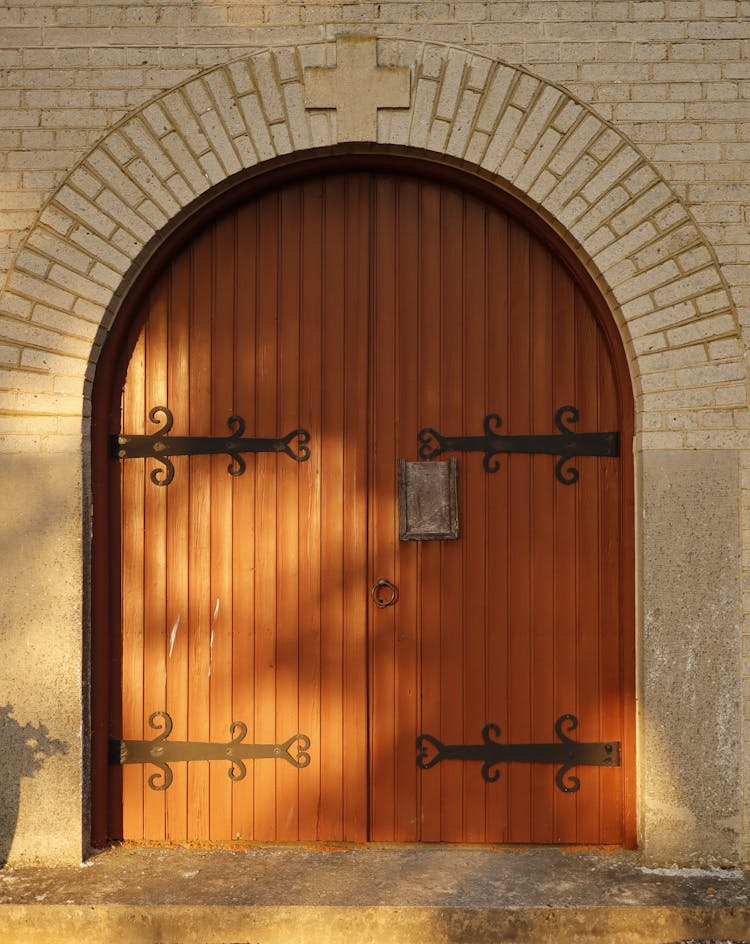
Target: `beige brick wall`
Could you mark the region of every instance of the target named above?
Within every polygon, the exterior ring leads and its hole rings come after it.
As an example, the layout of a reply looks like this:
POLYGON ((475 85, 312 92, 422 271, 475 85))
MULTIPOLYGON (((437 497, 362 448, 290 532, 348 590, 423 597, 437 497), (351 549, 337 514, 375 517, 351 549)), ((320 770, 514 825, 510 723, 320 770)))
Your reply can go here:
MULTIPOLYGON (((748 2, 579 2, 579 0, 543 0, 543 2, 318 3, 15 3, 0 10, 0 285, 35 218, 74 165, 110 129, 135 108, 208 67, 261 47, 331 38, 337 31, 370 30, 380 35, 459 44, 512 63, 562 86, 626 136, 649 159, 701 228, 703 258, 690 255, 691 230, 662 224, 659 239, 647 228, 622 234, 616 228, 629 225, 625 212, 614 223, 616 235, 630 243, 642 237, 643 250, 638 264, 673 254, 675 240, 687 239, 686 252, 675 264, 699 291, 700 264, 711 253, 722 267, 743 331, 750 324, 750 11, 748 2)), ((692 419, 650 415, 644 430, 654 445, 659 433, 661 445, 678 442, 675 430, 685 430, 679 445, 700 446, 707 441, 687 435, 692 419)), ((664 382, 679 390, 689 375, 658 370, 658 356, 648 362, 647 393, 664 394, 664 382)), ((634 339, 637 354, 656 353, 668 346, 687 345, 685 333, 634 339)), ((738 399, 709 421, 716 430, 747 423, 738 399)), ((11 337, 0 336, 0 367, 18 363, 11 337)), ((459 74, 447 77, 435 117, 453 107, 451 83, 456 84, 459 74)), ((737 341, 712 345, 713 358, 732 358, 738 353, 737 341)), ((483 121, 478 121, 466 157, 475 158, 482 145, 483 121)), ((577 145, 570 135, 549 170, 556 174, 565 166, 566 149, 577 145)), ((569 112, 539 145, 556 146, 563 121, 575 120, 569 112)), ((500 171, 507 175, 523 139, 506 156, 500 171)), ((714 374, 722 383, 740 379, 726 366, 714 374)), ((664 190, 652 188, 641 198, 652 202, 654 211, 664 190)), ((508 136, 521 112, 509 110, 505 116, 508 136)), ((643 278, 643 286, 660 277, 654 266, 643 278)), ((439 123, 432 127, 432 146, 438 145, 439 123)), ((535 122, 526 122, 523 135, 534 135, 535 122)), ((466 89, 461 106, 471 108, 471 93, 466 89)), ((536 122, 545 121, 544 106, 536 109, 536 122)), ((158 223, 160 210, 153 210, 147 224, 158 223)), ((463 143, 454 139, 447 148, 453 154, 463 143)), ((515 104, 523 106, 523 89, 517 90, 515 104)), ((538 197, 546 178, 540 178, 533 196, 538 197)), ((215 177, 217 171, 201 167, 199 173, 215 177)), ((608 257, 615 257, 618 245, 608 245, 608 257)), ((577 134, 586 135, 586 122, 579 123, 577 134)), ((685 368, 691 368, 690 353, 684 353, 685 368)), ((552 90, 543 104, 553 108, 552 90)), ((568 186, 577 186, 568 167, 568 186)), ((120 147, 140 147, 138 139, 120 147)))
MULTIPOLYGON (((710 244, 678 195, 623 134, 563 91, 525 72, 453 46, 381 40, 381 63, 413 70, 413 95, 410 109, 380 112, 377 138, 380 142, 428 149, 471 162, 504 179, 548 215, 554 227, 578 243, 621 328, 630 358, 637 397, 639 442, 643 448, 735 448, 747 438, 741 382, 746 376, 740 332, 727 281, 710 244)), ((289 151, 338 142, 334 112, 304 110, 304 67, 334 60, 335 44, 313 43, 258 52, 207 71, 131 111, 68 174, 24 237, 0 300, 0 332, 5 348, 7 390, 17 398, 16 374, 28 394, 25 400, 7 400, 7 411, 17 416, 16 436, 23 437, 28 413, 76 416, 81 407, 75 377, 87 378, 90 347, 112 298, 139 252, 181 209, 232 174, 289 151)), ((45 452, 69 449, 72 442, 62 430, 54 430, 41 441, 45 452)))
POLYGON ((544 78, 560 84, 626 133, 683 197, 718 253, 745 323, 750 319, 750 251, 747 244, 747 208, 750 203, 747 150, 750 145, 750 3, 716 0, 585 2, 578 0, 542 0, 538 2, 382 2, 378 3, 226 2, 119 3, 99 1, 62 3, 27 0, 0 8, 0 65, 0 186, 3 214, 0 236, 0 269, 6 271, 25 229, 72 165, 102 134, 131 109, 204 68, 263 45, 322 39, 342 29, 373 29, 381 36, 398 36, 463 44, 508 62, 522 64, 544 78))
MULTIPOLYGON (((0 10, 0 256, 0 448, 3 453, 74 453, 80 449, 81 417, 93 372, 92 344, 114 293, 142 246, 182 207, 233 172, 292 149, 335 142, 335 120, 327 113, 305 113, 301 103, 301 69, 334 61, 333 36, 355 30, 379 36, 381 63, 413 67, 414 93, 409 115, 380 112, 377 139, 432 149, 466 159, 508 179, 578 244, 613 308, 627 344, 636 386, 640 449, 739 449, 743 457, 743 575, 750 586, 749 470, 750 434, 745 353, 750 317, 750 1, 670 0, 361 3, 239 2, 48 2, 15 0, 0 10)), ((745 743, 750 758, 750 592, 743 595, 745 743)), ((750 859, 750 770, 746 768, 746 859, 750 859)))

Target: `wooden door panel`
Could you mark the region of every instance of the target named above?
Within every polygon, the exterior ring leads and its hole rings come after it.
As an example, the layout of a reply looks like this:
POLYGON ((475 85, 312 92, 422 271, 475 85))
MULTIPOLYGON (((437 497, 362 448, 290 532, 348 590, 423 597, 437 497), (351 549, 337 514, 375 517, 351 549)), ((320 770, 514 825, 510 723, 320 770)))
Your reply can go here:
POLYGON ((447 743, 479 743, 485 723, 499 724, 503 742, 553 742, 557 717, 576 714, 579 740, 619 740, 632 753, 631 705, 624 681, 632 676, 630 567, 632 482, 624 458, 576 458, 580 479, 569 487, 555 477, 556 456, 502 455, 498 472, 487 473, 478 452, 459 455, 460 540, 404 543, 398 539, 396 462, 417 457, 418 430, 429 425, 448 435, 478 435, 488 412, 500 413, 503 433, 552 433, 557 409, 577 405, 580 431, 629 429, 609 342, 585 293, 548 245, 507 212, 450 185, 401 175, 363 172, 312 177, 250 199, 202 230, 167 265, 143 303, 144 326, 131 358, 122 399, 122 430, 150 434, 149 409, 162 404, 174 413, 174 435, 221 435, 233 413, 244 417, 247 435, 276 436, 300 426, 311 431, 311 459, 300 464, 278 454, 245 455, 246 474, 229 476, 227 456, 175 457, 175 478, 166 489, 153 486, 151 461, 123 462, 120 469, 122 587, 122 738, 150 739, 149 714, 167 710, 174 724, 171 740, 227 741, 233 721, 247 724, 246 742, 279 743, 298 731, 311 737, 311 766, 299 771, 282 761, 247 762, 247 778, 232 783, 225 763, 175 763, 169 791, 149 789, 153 768, 123 767, 123 835, 131 839, 512 842, 625 842, 631 799, 624 769, 579 768, 580 792, 564 794, 555 788, 554 767, 536 764, 502 765, 498 782, 485 783, 478 763, 445 762, 426 772, 415 765, 416 736, 428 732, 447 743), (369 589, 381 576, 400 586, 398 604, 378 610, 369 589))
POLYGON ((444 763, 429 771, 410 769, 414 748, 399 719, 416 715, 417 733, 430 732, 446 743, 479 743, 485 723, 497 723, 506 742, 554 742, 556 719, 567 712, 580 718, 575 737, 592 742, 623 737, 622 596, 616 550, 619 540, 621 459, 580 458, 578 484, 566 486, 555 478, 555 456, 502 455, 499 471, 488 475, 476 453, 459 457, 461 540, 454 542, 399 543, 386 525, 396 512, 395 457, 416 458, 417 430, 430 425, 449 435, 477 435, 488 411, 502 415, 502 432, 553 433, 556 410, 568 404, 580 407, 579 430, 617 430, 621 425, 608 347, 594 314, 568 272, 527 228, 473 198, 437 184, 419 184, 396 177, 380 177, 373 192, 373 419, 371 508, 373 577, 393 571, 402 593, 398 605, 372 617, 371 669, 373 742, 371 792, 372 838, 455 841, 600 842, 616 834, 623 842, 622 771, 580 768, 581 792, 562 794, 555 787, 554 768, 535 764, 504 764, 499 783, 484 783, 477 763, 444 763), (415 665, 398 648, 418 633, 419 660, 415 665), (604 602, 616 630, 600 628, 604 602), (410 354, 394 356, 394 337, 410 354), (395 757, 382 748, 393 743, 395 757))
POLYGON ((143 331, 131 361, 123 395, 122 429, 132 433, 152 433, 148 410, 162 404, 173 413, 175 435, 222 435, 232 414, 244 417, 247 435, 275 436, 300 426, 312 431, 311 459, 303 464, 275 454, 245 455, 246 474, 229 476, 227 455, 176 457, 173 483, 162 489, 150 482, 151 461, 121 464, 123 587, 123 738, 152 739, 147 720, 153 711, 168 711, 175 725, 170 740, 228 741, 234 720, 247 724, 246 742, 279 743, 300 730, 313 740, 310 767, 300 771, 281 761, 247 761, 248 777, 233 784, 223 763, 199 761, 173 764, 174 781, 167 791, 155 792, 147 785, 154 768, 124 767, 123 832, 128 839, 366 839, 367 775, 359 769, 367 753, 366 692, 366 567, 367 241, 366 184, 344 177, 281 190, 241 207, 201 233, 167 268, 150 292, 143 331))

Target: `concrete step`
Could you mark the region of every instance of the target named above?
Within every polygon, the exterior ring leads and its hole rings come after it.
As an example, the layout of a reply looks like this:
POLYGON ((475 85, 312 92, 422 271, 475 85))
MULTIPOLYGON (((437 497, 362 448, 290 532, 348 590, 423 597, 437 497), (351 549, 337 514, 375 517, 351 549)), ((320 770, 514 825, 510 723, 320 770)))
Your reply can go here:
POLYGON ((7 868, 0 872, 0 943, 5 944, 109 944, 447 944, 672 944, 681 940, 750 942, 750 882, 742 871, 714 869, 649 869, 637 854, 615 850, 511 849, 507 847, 258 845, 227 848, 116 848, 94 856, 82 868, 7 868))
POLYGON ((562 944, 665 944, 701 934, 700 942, 721 939, 742 942, 750 924, 750 911, 727 913, 705 909, 617 907, 551 909, 356 907, 349 908, 289 906, 285 907, 156 905, 152 906, 102 905, 45 905, 5 906, 0 909, 0 939, 6 944, 153 944, 460 944, 562 944))

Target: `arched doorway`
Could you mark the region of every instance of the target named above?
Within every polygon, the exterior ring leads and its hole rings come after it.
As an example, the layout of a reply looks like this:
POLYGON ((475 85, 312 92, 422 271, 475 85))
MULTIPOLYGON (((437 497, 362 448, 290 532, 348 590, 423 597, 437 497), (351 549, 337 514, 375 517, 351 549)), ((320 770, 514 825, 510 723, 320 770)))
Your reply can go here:
POLYGON ((284 437, 296 428, 287 450, 228 455, 174 455, 170 483, 154 459, 110 462, 113 677, 110 686, 110 736, 115 744, 152 740, 171 725, 166 742, 277 745, 277 755, 230 763, 187 754, 154 775, 153 761, 110 766, 110 838, 596 843, 634 844, 632 398, 620 342, 588 280, 554 238, 521 207, 453 179, 362 166, 295 178, 238 201, 198 228, 148 280, 134 308, 121 411, 118 384, 109 435, 184 437, 284 437), (461 449, 434 457, 447 477, 447 457, 457 457, 458 539, 400 540, 398 459, 416 460, 444 437, 550 437, 571 428, 619 434, 620 454, 562 457, 533 451, 526 439, 499 457, 461 449), (620 744, 621 766, 577 766, 565 780, 550 763, 516 761, 485 770, 473 759, 443 759, 428 738, 418 767, 416 739, 428 734, 444 745, 559 744, 568 736, 581 742, 620 744))

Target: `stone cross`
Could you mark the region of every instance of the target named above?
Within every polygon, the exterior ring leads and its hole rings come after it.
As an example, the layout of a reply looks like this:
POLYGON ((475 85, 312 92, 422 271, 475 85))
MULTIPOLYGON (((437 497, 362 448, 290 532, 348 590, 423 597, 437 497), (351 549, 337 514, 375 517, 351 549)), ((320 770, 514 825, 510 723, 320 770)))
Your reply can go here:
POLYGON ((409 108, 411 101, 410 69, 405 67, 377 67, 376 38, 357 35, 348 35, 336 37, 336 66, 332 68, 309 68, 305 70, 305 108, 327 109, 335 108, 337 112, 337 136, 339 141, 375 141, 377 136, 377 109, 382 108, 409 108))

